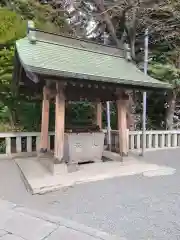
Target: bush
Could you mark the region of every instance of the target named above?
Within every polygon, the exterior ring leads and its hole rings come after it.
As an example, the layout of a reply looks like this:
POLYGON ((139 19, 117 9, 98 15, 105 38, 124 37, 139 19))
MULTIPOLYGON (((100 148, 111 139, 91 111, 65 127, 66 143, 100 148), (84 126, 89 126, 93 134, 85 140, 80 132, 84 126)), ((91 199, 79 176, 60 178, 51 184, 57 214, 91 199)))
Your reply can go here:
POLYGON ((0 44, 5 44, 5 45, 9 44, 22 37, 25 36, 26 28, 26 22, 22 19, 20 15, 16 13, 5 8, 0 8, 0 44))

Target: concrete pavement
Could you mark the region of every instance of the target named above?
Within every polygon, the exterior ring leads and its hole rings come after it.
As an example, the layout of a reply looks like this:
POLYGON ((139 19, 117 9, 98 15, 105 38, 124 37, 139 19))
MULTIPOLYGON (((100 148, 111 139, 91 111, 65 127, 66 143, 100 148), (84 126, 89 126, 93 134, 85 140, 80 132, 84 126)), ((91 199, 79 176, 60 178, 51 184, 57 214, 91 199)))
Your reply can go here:
MULTIPOLYGON (((127 157, 124 162, 116 161, 99 162, 91 164, 84 164, 80 166, 78 171, 69 173, 67 175, 67 171, 62 171, 62 173, 52 175, 40 162, 36 157, 33 158, 20 158, 15 160, 19 168, 28 191, 29 191, 33 194, 43 194, 49 192, 56 191, 62 188, 67 187, 72 187, 76 185, 91 182, 98 182, 96 181, 111 179, 117 177, 121 177, 140 174, 154 174, 161 175, 165 173, 169 174, 170 172, 174 173, 175 169, 170 169, 169 167, 159 166, 155 164, 151 164, 146 162, 140 161, 132 157, 127 157)), ((111 159, 115 156, 118 160, 119 154, 114 153, 110 153, 111 159)), ((64 170, 64 166, 62 163, 62 167, 64 170)))
POLYGON ((0 198, 10 201, 30 209, 35 209, 42 212, 59 217, 59 216, 91 227, 106 232, 119 236, 123 236, 129 240, 176 240, 180 239, 180 172, 180 163, 179 159, 180 153, 180 148, 178 149, 153 151, 145 154, 144 158, 138 158, 140 161, 161 166, 166 166, 177 170, 175 173, 166 175, 158 173, 158 176, 153 173, 151 176, 143 176, 143 174, 121 177, 83 184, 78 185, 43 195, 31 195, 26 190, 23 182, 19 174, 19 170, 14 161, 0 160, 0 198))
POLYGON ((116 240, 125 240, 125 238, 117 237, 113 236, 101 231, 88 227, 84 225, 73 222, 60 217, 51 216, 51 215, 36 211, 30 210, 7 201, 0 200, 0 240, 57 240, 61 239, 66 240, 116 240))

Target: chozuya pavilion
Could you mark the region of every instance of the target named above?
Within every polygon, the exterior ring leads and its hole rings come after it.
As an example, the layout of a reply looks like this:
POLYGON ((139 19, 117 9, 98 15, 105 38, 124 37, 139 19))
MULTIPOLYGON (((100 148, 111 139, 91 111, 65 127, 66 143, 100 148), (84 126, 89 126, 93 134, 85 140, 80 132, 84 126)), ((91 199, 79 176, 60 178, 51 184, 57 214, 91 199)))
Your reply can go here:
POLYGON ((120 147, 119 148, 124 155, 128 155, 128 143, 126 107, 127 107, 128 97, 125 93, 125 89, 135 89, 147 90, 169 88, 168 84, 163 83, 143 74, 135 65, 124 57, 122 50, 88 41, 52 34, 35 29, 33 22, 29 22, 28 27, 28 32, 26 37, 16 42, 14 77, 14 82, 24 91, 28 90, 29 92, 42 95, 42 111, 41 134, 39 152, 43 153, 44 157, 47 156, 48 144, 49 114, 50 99, 55 99, 55 127, 54 156, 49 157, 54 164, 63 165, 85 161, 97 161, 101 159, 103 150, 104 140, 104 134, 102 130, 102 102, 111 101, 116 101, 117 105, 118 120, 119 138, 120 147), (82 100, 88 100, 96 104, 96 127, 90 127, 90 131, 66 131, 65 120, 65 108, 69 101, 79 101, 82 100))

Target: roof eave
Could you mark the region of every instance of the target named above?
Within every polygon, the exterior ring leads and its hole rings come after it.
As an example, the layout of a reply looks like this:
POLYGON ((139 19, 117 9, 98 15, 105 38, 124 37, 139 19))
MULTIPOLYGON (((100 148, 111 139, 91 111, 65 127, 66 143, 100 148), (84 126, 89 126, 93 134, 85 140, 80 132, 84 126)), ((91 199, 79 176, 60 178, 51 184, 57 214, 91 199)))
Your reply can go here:
POLYGON ((159 81, 156 82, 158 83, 147 82, 137 81, 121 79, 114 79, 107 77, 98 76, 85 74, 79 73, 68 72, 56 70, 49 69, 43 68, 39 68, 32 66, 26 65, 26 67, 28 70, 29 71, 40 75, 44 75, 49 76, 69 78, 77 80, 77 79, 82 80, 88 80, 96 82, 102 82, 111 84, 115 84, 125 86, 133 87, 156 89, 172 89, 172 87, 170 84, 166 83, 162 83, 159 81))

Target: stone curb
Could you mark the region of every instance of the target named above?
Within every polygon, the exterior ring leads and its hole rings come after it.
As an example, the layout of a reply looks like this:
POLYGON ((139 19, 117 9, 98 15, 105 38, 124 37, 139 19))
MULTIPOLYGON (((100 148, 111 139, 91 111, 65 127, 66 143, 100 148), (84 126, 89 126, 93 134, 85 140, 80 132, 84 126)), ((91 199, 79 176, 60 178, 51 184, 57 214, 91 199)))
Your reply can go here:
POLYGON ((103 240, 127 240, 126 238, 122 237, 120 237, 108 234, 108 233, 101 231, 95 229, 75 222, 70 220, 65 219, 61 217, 58 217, 54 216, 38 211, 27 209, 23 207, 17 206, 12 209, 15 211, 29 215, 49 222, 60 226, 65 226, 63 227, 69 228, 73 230, 78 231, 82 233, 86 234, 92 237, 103 240))

